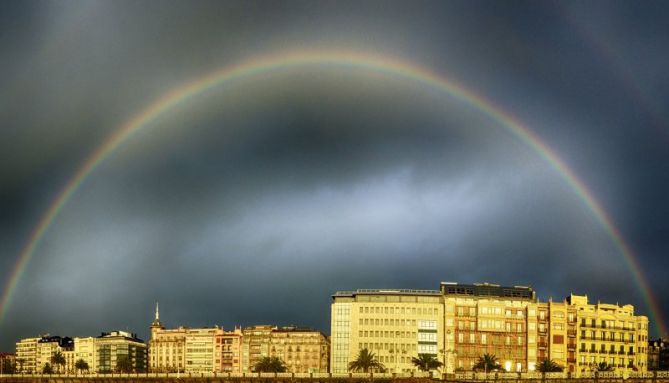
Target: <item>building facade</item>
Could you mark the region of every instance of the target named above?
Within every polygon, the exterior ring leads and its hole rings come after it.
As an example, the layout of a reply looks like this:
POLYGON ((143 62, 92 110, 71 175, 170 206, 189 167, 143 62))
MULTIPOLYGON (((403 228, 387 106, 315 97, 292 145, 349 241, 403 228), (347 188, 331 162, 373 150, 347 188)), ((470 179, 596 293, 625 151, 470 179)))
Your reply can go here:
POLYGON ((32 338, 25 338, 16 343, 16 348, 17 368, 23 373, 31 374, 37 372, 37 345, 41 337, 36 337, 32 338))
POLYGON ((51 366, 55 372, 64 373, 72 372, 74 369, 74 351, 73 353, 74 344, 73 339, 68 337, 52 336, 45 336, 37 341, 36 364, 36 372, 40 374, 48 363, 51 366), (65 360, 65 365, 55 365, 52 361, 52 357, 59 351, 65 360))
POLYGON ((88 366, 88 372, 98 372, 98 359, 97 346, 96 342, 97 338, 93 337, 74 337, 74 357, 75 365, 77 360, 83 360, 88 366))
POLYGON ((571 295, 561 302, 539 302, 533 289, 523 286, 505 287, 488 283, 468 285, 443 282, 438 290, 360 290, 334 293, 331 309, 331 331, 332 343, 331 368, 334 373, 348 372, 348 363, 355 359, 362 348, 372 351, 389 372, 416 371, 410 359, 421 354, 431 354, 444 364, 442 372, 471 371, 483 354, 494 354, 504 371, 535 371, 542 360, 551 359, 568 371, 574 373, 594 370, 601 361, 613 365, 617 371, 645 371, 647 366, 648 317, 635 315, 632 305, 589 304, 587 296, 571 295))
POLYGON ((271 333, 270 340, 271 344, 269 356, 274 356, 279 358, 285 362, 289 372, 300 373, 317 373, 328 372, 330 344, 328 338, 321 332, 310 328, 288 327, 275 327, 271 333))
POLYGON ((221 372, 238 373, 242 372, 242 336, 243 336, 241 328, 237 327, 232 331, 223 331, 216 335, 215 364, 214 366, 216 372, 221 372))
POLYGON ((0 375, 14 373, 18 373, 18 367, 16 364, 16 354, 10 353, 0 352, 0 375))
POLYGON ((321 372, 328 372, 330 346, 328 338, 319 331, 307 328, 291 327, 281 327, 266 325, 260 325, 243 328, 242 345, 242 371, 247 372, 253 372, 255 364, 264 357, 278 357, 285 363, 288 372, 300 373, 321 372))
POLYGON ((103 333, 95 339, 96 349, 96 354, 97 371, 101 373, 110 373, 118 370, 119 360, 127 358, 131 372, 147 372, 147 347, 145 343, 134 334, 123 331, 113 331, 108 333, 103 333))
POLYGON ((669 341, 662 338, 657 339, 649 341, 648 346, 648 370, 669 370, 669 341))
POLYGON ((338 292, 334 295, 331 310, 331 373, 348 373, 348 364, 356 358, 361 349, 367 349, 375 353, 379 361, 385 365, 389 372, 403 372, 415 370, 410 358, 419 354, 431 354, 444 364, 444 308, 444 299, 439 290, 357 290, 338 292))

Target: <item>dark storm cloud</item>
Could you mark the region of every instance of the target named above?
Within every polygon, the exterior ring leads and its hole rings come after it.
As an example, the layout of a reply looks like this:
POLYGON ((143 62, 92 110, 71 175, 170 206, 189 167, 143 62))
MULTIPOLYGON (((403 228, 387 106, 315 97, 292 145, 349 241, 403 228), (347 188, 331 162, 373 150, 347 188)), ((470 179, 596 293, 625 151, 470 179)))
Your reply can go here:
MULTIPOLYGON (((567 184, 542 159, 499 126, 466 105, 409 82, 354 69, 314 68, 269 74, 214 90, 172 110, 116 151, 78 190, 45 236, 18 287, 16 297, 1 328, 0 347, 10 350, 16 339, 45 332, 84 336, 115 328, 130 329, 146 336, 153 301, 160 299, 167 325, 304 324, 329 329, 329 295, 337 289, 386 287, 435 288, 440 280, 533 285, 543 298, 586 292, 593 300, 629 302, 649 314, 618 250, 567 184)), ((669 305, 669 297, 660 290, 666 269, 667 153, 651 122, 656 121, 626 90, 627 85, 573 25, 588 20, 593 31, 617 31, 607 42, 639 84, 659 104, 666 95, 665 53, 655 48, 666 43, 657 2, 634 6, 635 18, 620 17, 631 5, 622 3, 595 3, 590 10, 575 13, 571 5, 537 4, 339 2, 255 3, 113 2, 2 4, 0 122, 0 148, 5 160, 0 163, 0 281, 5 282, 16 257, 40 215, 75 169, 111 132, 166 91, 209 72, 262 53, 313 48, 350 49, 403 58, 452 76, 493 100, 544 138, 594 191, 638 254, 663 307, 669 305)))

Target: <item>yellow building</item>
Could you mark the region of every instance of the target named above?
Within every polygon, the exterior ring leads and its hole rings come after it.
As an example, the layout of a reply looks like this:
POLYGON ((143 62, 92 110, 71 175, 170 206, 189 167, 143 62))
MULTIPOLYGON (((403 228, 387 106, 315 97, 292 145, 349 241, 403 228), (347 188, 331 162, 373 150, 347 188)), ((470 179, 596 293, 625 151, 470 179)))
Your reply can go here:
POLYGON ((216 335, 216 343, 215 358, 216 362, 214 366, 216 372, 225 372, 238 373, 242 372, 242 336, 243 336, 241 328, 237 327, 232 331, 223 331, 216 335))
POLYGON ((617 371, 647 371, 648 318, 644 316, 638 316, 634 314, 634 307, 630 304, 621 306, 601 303, 589 304, 587 296, 570 295, 566 300, 567 304, 573 306, 576 310, 578 336, 577 341, 579 346, 575 355, 578 361, 578 371, 588 371, 594 369, 596 365, 603 362, 614 366, 617 371))
POLYGON ((159 308, 156 304, 155 318, 151 326, 151 338, 149 342, 149 367, 152 372, 174 372, 199 373, 220 371, 222 353, 219 357, 220 349, 216 342, 225 332, 221 327, 205 328, 190 328, 181 326, 174 329, 166 329, 160 321, 159 308))
POLYGON ((374 353, 390 372, 416 371, 410 359, 423 353, 435 355, 443 364, 442 372, 471 371, 481 356, 487 353, 495 355, 503 370, 520 372, 535 371, 543 360, 550 359, 572 373, 592 370, 600 361, 613 365, 616 371, 647 371, 648 318, 644 316, 635 316, 633 305, 589 304, 586 296, 572 295, 561 302, 539 302, 533 289, 523 286, 506 287, 487 283, 467 285, 442 282, 439 290, 360 290, 335 293, 331 309, 331 337, 332 341, 331 368, 334 373, 348 372, 348 363, 355 359, 361 349, 366 348, 374 353))
POLYGON ((149 342, 149 370, 152 372, 185 372, 186 360, 185 361, 186 351, 186 328, 181 326, 174 329, 165 329, 160 320, 159 307, 157 303, 156 307, 155 318, 150 327, 151 333, 151 338, 149 342))
POLYGON ((193 373, 211 372, 215 371, 215 348, 216 336, 224 331, 220 328, 217 327, 213 328, 189 328, 185 330, 185 345, 186 349, 185 356, 185 371, 193 373))
POLYGON ((285 362, 289 372, 300 373, 321 373, 328 372, 330 343, 328 339, 322 332, 308 328, 290 327, 278 327, 273 329, 270 339, 271 344, 270 355, 280 358, 285 362))
POLYGON ((445 317, 444 321, 446 338, 444 351, 446 360, 444 371, 472 370, 481 356, 487 353, 496 356, 503 369, 507 371, 526 371, 534 369, 537 361, 536 340, 534 334, 536 311, 536 294, 531 288, 522 286, 506 287, 488 283, 468 285, 446 282, 442 282, 440 292, 443 296, 445 317))
POLYGON ((52 336, 45 336, 37 341, 36 356, 36 372, 40 374, 48 362, 55 372, 66 373, 74 371, 74 355, 73 348, 74 346, 73 339, 68 337, 52 336), (59 351, 63 356, 65 360, 65 365, 55 365, 52 361, 52 357, 59 351))
POLYGON ((328 371, 330 345, 327 337, 319 331, 307 328, 291 327, 281 327, 266 325, 247 327, 243 330, 242 345, 242 370, 246 372, 252 372, 256 363, 263 357, 278 357, 284 362, 289 372, 299 373, 322 372, 328 371))
POLYGON ((334 293, 331 311, 331 357, 330 366, 333 373, 348 373, 348 364, 356 358, 361 349, 367 349, 376 354, 378 360, 384 364, 388 372, 403 372, 416 370, 410 359, 419 354, 432 354, 444 363, 444 304, 443 296, 439 290, 357 290, 334 293))
MULTIPOLYGON (((98 372, 98 358, 96 344, 96 337, 74 337, 74 361, 83 360, 88 364, 88 372, 98 372)), ((80 371, 75 371, 78 373, 80 371)))
POLYGON ((16 343, 16 349, 17 369, 21 370, 24 373, 31 374, 36 372, 37 360, 37 345, 41 337, 36 337, 34 338, 29 338, 23 339, 16 343))

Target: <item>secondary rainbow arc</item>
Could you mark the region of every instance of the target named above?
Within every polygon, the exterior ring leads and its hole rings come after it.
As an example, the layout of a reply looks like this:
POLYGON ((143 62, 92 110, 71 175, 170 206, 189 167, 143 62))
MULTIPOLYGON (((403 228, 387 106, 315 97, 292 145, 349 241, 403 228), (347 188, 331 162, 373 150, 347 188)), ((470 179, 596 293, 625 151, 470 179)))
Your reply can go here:
POLYGON ((667 333, 660 309, 632 251, 609 216, 586 186, 549 146, 542 142, 539 137, 518 121, 482 97, 468 90, 450 79, 438 75, 415 65, 396 59, 346 51, 308 52, 284 53, 265 56, 217 71, 172 90, 154 102, 120 127, 100 146, 92 153, 65 185, 41 217, 20 254, 0 299, 0 326, 3 322, 17 285, 36 249, 55 218, 86 179, 114 150, 132 137, 134 133, 148 126, 165 112, 193 97, 232 80, 251 77, 257 74, 290 67, 314 65, 330 65, 359 68, 405 78, 439 90, 474 107, 506 129, 538 154, 557 172, 584 204, 607 233, 623 258, 650 312, 651 320, 656 323, 661 334, 667 333))

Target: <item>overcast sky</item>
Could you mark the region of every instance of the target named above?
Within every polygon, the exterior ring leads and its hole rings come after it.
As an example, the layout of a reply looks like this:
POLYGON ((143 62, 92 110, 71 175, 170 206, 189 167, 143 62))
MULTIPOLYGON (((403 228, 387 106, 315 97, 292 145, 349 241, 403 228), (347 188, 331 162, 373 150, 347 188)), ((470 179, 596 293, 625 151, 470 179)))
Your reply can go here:
MULTIPOLYGON (((361 288, 406 288, 437 289, 440 281, 481 282, 533 286, 541 299, 561 299, 572 293, 587 294, 592 302, 633 303, 640 314, 651 314, 626 262, 605 230, 565 181, 538 154, 498 124, 465 103, 411 80, 359 68, 318 65, 288 69, 247 78, 186 101, 160 118, 110 155, 72 196, 38 245, 0 325, 0 351, 12 351, 18 339, 45 333, 84 337, 115 329, 129 330, 147 338, 155 301, 160 301, 163 324, 192 326, 274 324, 312 326, 329 334, 329 298, 334 291, 361 288)), ((669 292, 666 288, 669 245, 669 110, 669 27, 667 2, 570 1, 350 2, 7 1, 0 3, 0 285, 5 289, 19 254, 42 215, 86 158, 123 124, 170 90, 227 66, 271 53, 318 50, 344 50, 404 60, 458 82, 520 121, 552 148, 588 187, 630 245, 664 314, 669 316, 669 292)))

